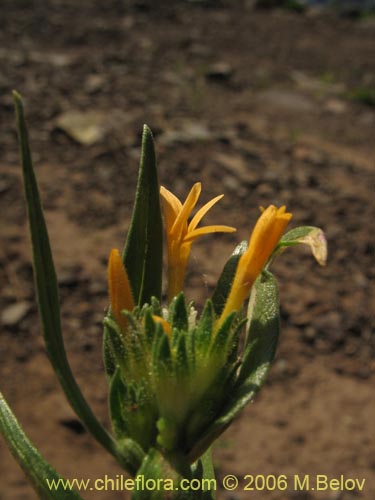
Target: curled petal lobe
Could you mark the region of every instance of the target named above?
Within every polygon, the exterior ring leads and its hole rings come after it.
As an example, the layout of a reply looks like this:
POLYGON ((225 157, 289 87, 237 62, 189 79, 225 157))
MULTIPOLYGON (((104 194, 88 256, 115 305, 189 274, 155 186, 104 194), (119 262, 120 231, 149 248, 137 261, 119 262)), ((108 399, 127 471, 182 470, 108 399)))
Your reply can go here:
POLYGON ((196 229, 187 234, 187 235, 184 239, 185 243, 194 241, 194 240, 203 235, 218 232, 222 232, 231 233, 235 231, 236 229, 232 227, 224 225, 212 225, 196 229))
POLYGON ((203 206, 203 207, 199 209, 189 224, 188 228, 188 232, 193 231, 197 226, 202 219, 206 214, 216 203, 222 199, 224 195, 223 194, 214 198, 203 206))
POLYGON ((322 230, 318 229, 313 230, 310 234, 305 237, 300 239, 300 243, 306 244, 310 247, 314 257, 320 265, 325 266, 327 261, 327 244, 325 236, 322 230))

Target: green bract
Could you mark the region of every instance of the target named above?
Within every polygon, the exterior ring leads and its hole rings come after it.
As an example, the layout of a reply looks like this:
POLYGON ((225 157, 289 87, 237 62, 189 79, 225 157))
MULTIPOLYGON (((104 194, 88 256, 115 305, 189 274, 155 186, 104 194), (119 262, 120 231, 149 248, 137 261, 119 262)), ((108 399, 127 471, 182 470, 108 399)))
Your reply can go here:
POLYGON ((128 334, 124 337, 114 321, 107 317, 105 322, 108 344, 106 351, 110 351, 112 356, 110 364, 107 368, 111 386, 111 415, 117 437, 129 436, 141 444, 145 451, 152 446, 158 446, 162 451, 183 453, 188 457, 214 417, 220 414, 228 399, 228 391, 232 390, 234 379, 234 368, 237 364, 236 353, 241 324, 235 313, 222 325, 218 332, 214 331, 215 319, 212 301, 207 302, 200 318, 196 320, 196 311, 191 305, 187 308, 183 292, 170 305, 165 314, 171 327, 171 333, 164 332, 162 325, 153 319, 160 306, 155 301, 153 306, 146 306, 126 314, 129 322, 128 334), (118 366, 113 374, 113 364, 118 366))

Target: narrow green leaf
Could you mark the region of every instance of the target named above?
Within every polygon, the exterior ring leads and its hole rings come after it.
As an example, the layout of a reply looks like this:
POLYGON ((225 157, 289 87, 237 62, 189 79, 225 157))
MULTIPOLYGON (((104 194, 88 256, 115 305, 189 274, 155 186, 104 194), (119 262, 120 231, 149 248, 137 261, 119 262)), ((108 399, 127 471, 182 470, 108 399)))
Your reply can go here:
MULTIPOLYGON (((157 480, 163 477, 163 474, 161 466, 161 454, 154 449, 151 449, 146 456, 140 469, 137 474, 144 477, 144 478, 157 480)), ((140 488, 137 488, 132 495, 132 500, 163 500, 164 492, 159 488, 154 491, 144 491, 140 488)))
POLYGON ((234 310, 226 317, 220 327, 216 333, 211 346, 210 351, 211 355, 216 354, 222 354, 226 359, 227 355, 227 351, 228 343, 230 340, 230 335, 232 326, 237 314, 234 310))
POLYGON ((162 316, 162 310, 160 302, 154 295, 151 300, 151 304, 153 313, 154 314, 158 316, 162 316))
POLYGON ((183 292, 180 292, 173 300, 171 307, 171 318, 168 319, 171 324, 172 328, 175 328, 179 330, 183 330, 187 331, 188 327, 188 314, 185 301, 185 297, 183 292))
POLYGON ((186 458, 181 456, 164 455, 158 450, 151 448, 145 458, 138 474, 141 483, 146 479, 152 479, 161 487, 151 490, 147 490, 147 488, 139 488, 133 492, 132 500, 210 500, 213 496, 207 496, 205 491, 185 490, 193 478, 193 476, 190 465, 186 462, 186 458), (180 483, 182 479, 187 479, 189 482, 180 483))
POLYGON ((104 331, 105 339, 109 344, 108 348, 113 356, 112 362, 114 362, 116 366, 122 366, 126 363, 128 355, 124 341, 122 336, 118 328, 116 323, 110 317, 106 317, 104 321, 104 331))
POLYGON ((119 462, 123 463, 116 443, 99 422, 88 405, 77 384, 68 362, 64 345, 61 328, 57 279, 50 246, 48 234, 33 167, 28 139, 28 135, 21 97, 17 92, 13 92, 16 113, 24 182, 24 187, 33 253, 34 276, 37 295, 39 312, 41 319, 45 343, 48 356, 66 396, 72 407, 92 435, 113 455, 117 458, 119 462))
POLYGON ((246 250, 248 245, 246 241, 242 241, 235 249, 225 265, 212 296, 212 300, 215 312, 219 317, 223 310, 232 286, 232 284, 238 264, 239 260, 242 255, 246 250))
MULTIPOLYGON (((193 466, 192 466, 194 477, 200 479, 204 479, 207 485, 207 480, 211 481, 212 485, 216 484, 215 472, 214 469, 212 455, 212 449, 210 446, 207 450, 193 466)), ((215 488, 210 489, 212 490, 207 491, 202 495, 202 499, 206 500, 215 500, 216 496, 215 488)), ((200 483, 203 484, 203 482, 200 483)))
POLYGON ((170 346, 169 341, 167 334, 161 336, 158 344, 157 349, 156 359, 154 361, 156 370, 160 373, 165 374, 163 373, 169 372, 172 368, 172 362, 170 346))
POLYGON ((237 382, 239 386, 245 380, 260 386, 264 383, 269 367, 275 356, 279 335, 280 328, 279 309, 279 298, 277 282, 274 276, 269 272, 263 272, 256 281, 253 287, 249 303, 247 331, 246 348, 237 382))
MULTIPOLYGON (((111 421, 114 433, 117 438, 121 438, 125 436, 129 435, 128 423, 124 417, 124 408, 128 401, 128 391, 122 379, 120 367, 116 367, 115 372, 111 380, 109 399, 109 405, 111 421)), ((134 404, 134 401, 128 405, 134 404)))
POLYGON ((116 369, 117 363, 110 338, 110 335, 107 327, 104 324, 103 335, 103 359, 105 371, 108 377, 112 377, 116 369))
POLYGON ((263 272, 256 281, 253 287, 249 303, 249 322, 247 326, 248 330, 245 351, 236 384, 237 388, 233 393, 231 406, 220 419, 222 424, 229 422, 247 403, 253 399, 256 393, 264 383, 275 355, 279 336, 279 302, 277 281, 270 272, 263 272))
POLYGON ((213 333, 215 316, 212 301, 208 299, 205 304, 195 333, 195 341, 199 351, 204 353, 208 350, 212 337, 213 333))
POLYGON ((41 455, 28 438, 5 400, 0 391, 0 429, 11 452, 28 478, 39 498, 44 499, 58 500, 79 499, 83 498, 79 494, 72 490, 63 488, 65 481, 41 455), (54 485, 61 485, 57 490, 47 484, 54 485))
POLYGON ((177 378, 179 379, 188 375, 189 371, 189 364, 187 352, 186 347, 186 333, 181 332, 178 338, 176 349, 176 356, 174 365, 174 371, 177 378))
POLYGON ((147 438, 147 432, 143 420, 143 415, 138 416, 137 411, 139 406, 139 402, 134 387, 127 387, 122 379, 121 370, 117 367, 111 382, 110 388, 109 403, 111 420, 115 435, 118 439, 118 443, 123 445, 123 454, 127 464, 127 470, 134 476, 141 465, 144 456, 144 452, 138 442, 147 438), (138 436, 139 440, 135 440, 135 436, 138 436))
POLYGON ((161 297, 162 265, 162 251, 163 243, 161 210, 160 206, 159 185, 152 134, 149 128, 144 124, 142 143, 142 148, 136 196, 131 223, 124 250, 123 256, 136 304, 141 305, 147 303, 151 304, 151 299, 154 295, 159 301, 161 297))
POLYGON ((161 500, 168 498, 171 500, 176 500, 181 498, 178 493, 174 491, 174 485, 172 490, 167 493, 163 489, 163 479, 167 479, 174 482, 175 480, 177 486, 179 477, 159 451, 154 449, 150 449, 143 462, 141 467, 138 472, 138 476, 149 479, 153 479, 155 482, 160 481, 161 487, 151 490, 139 488, 134 491, 132 495, 132 500, 161 500))
POLYGON ((144 327, 145 337, 149 345, 152 346, 153 340, 154 340, 156 327, 155 322, 152 316, 152 312, 149 308, 145 313, 144 318, 144 327))

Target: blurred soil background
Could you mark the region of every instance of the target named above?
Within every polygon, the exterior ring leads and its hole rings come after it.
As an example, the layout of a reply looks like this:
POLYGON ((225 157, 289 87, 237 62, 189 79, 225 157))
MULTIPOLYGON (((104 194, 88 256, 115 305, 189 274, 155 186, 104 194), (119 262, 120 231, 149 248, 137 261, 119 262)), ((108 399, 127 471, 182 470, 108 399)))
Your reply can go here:
MULTIPOLYGON (((194 182, 203 181, 202 203, 223 192, 225 196, 204 221, 237 226, 235 235, 210 236, 194 245, 187 277, 188 297, 201 306, 212 291, 221 268, 237 242, 247 237, 259 213, 258 206, 286 204, 294 216, 291 225, 312 225, 324 228, 329 244, 329 264, 321 269, 304 248, 289 249, 273 267, 280 281, 282 334, 278 355, 264 390, 216 444, 214 454, 219 480, 226 474, 326 475, 366 479, 364 491, 295 492, 289 491, 253 492, 236 491, 230 493, 219 489, 218 500, 266 499, 343 500, 375 498, 374 460, 374 393, 371 378, 371 329, 374 228, 374 17, 343 2, 341 11, 298 7, 297 2, 262 2, 264 9, 252 1, 186 1, 2 0, 0 22, 0 204, 1 215, 0 276, 0 387, 32 441, 65 478, 114 477, 122 471, 86 432, 64 399, 44 352, 34 295, 29 238, 27 230, 11 94, 14 87, 24 95, 37 174, 46 214, 59 280, 65 342, 73 370, 89 402, 108 426, 107 389, 101 358, 102 317, 107 304, 106 267, 109 249, 123 245, 131 213, 139 158, 142 123, 148 123, 154 132, 161 182, 183 199, 194 182)), ((0 439, 0 500, 32 499, 36 497, 0 439)), ((123 492, 81 492, 85 498, 115 499, 127 498, 123 492)))

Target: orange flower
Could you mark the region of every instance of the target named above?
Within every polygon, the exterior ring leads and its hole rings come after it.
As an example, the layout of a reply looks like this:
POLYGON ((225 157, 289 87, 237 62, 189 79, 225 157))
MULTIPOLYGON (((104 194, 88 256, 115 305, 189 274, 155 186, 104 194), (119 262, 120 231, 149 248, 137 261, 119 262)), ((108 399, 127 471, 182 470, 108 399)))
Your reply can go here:
POLYGON ((249 240, 248 248, 240 258, 236 272, 229 295, 220 319, 219 323, 229 314, 233 311, 239 311, 254 282, 260 273, 275 248, 293 214, 286 212, 286 206, 279 208, 271 205, 263 211, 256 224, 249 240))
POLYGON ((214 225, 202 227, 197 229, 198 224, 211 207, 221 199, 224 195, 219 195, 203 206, 198 211, 188 225, 188 219, 197 202, 201 192, 201 183, 195 183, 183 204, 175 195, 162 186, 160 190, 164 212, 166 226, 168 249, 168 296, 170 301, 182 290, 188 259, 193 241, 203 235, 216 232, 234 232, 235 228, 223 225, 214 225))
POLYGON ((122 311, 125 310, 132 311, 134 308, 134 302, 129 281, 128 276, 121 257, 120 252, 116 249, 112 249, 109 260, 108 271, 108 275, 109 291, 111 311, 113 316, 117 323, 124 332, 127 326, 127 319, 123 316, 122 311))

